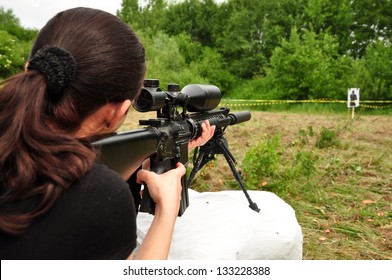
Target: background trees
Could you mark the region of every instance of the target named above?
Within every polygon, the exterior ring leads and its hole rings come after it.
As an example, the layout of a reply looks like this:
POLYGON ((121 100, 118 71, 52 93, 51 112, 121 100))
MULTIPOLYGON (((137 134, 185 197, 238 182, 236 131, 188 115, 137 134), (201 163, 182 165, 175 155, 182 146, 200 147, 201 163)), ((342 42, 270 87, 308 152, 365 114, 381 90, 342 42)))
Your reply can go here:
MULTIPOLYGON (((122 20, 133 27, 141 38, 146 48, 148 63, 148 77, 161 79, 161 84, 176 82, 183 86, 189 83, 211 83, 220 87, 224 95, 233 97, 278 99, 283 98, 298 99, 321 98, 344 98, 348 87, 360 87, 362 98, 383 100, 392 98, 391 72, 392 55, 391 51, 392 25, 392 0, 295 0, 227 0, 219 3, 213 0, 185 0, 181 1, 159 0, 123 0, 117 14, 122 20)), ((13 73, 20 68, 28 54, 28 47, 36 31, 23 29, 11 12, 0 9, 0 76, 4 77, 13 73)))
POLYGON ((338 55, 338 49, 339 45, 336 39, 327 33, 322 33, 317 35, 314 31, 305 31, 301 37, 294 28, 293 29, 289 40, 283 40, 280 47, 275 48, 270 61, 271 69, 266 78, 274 80, 270 84, 275 84, 276 96, 282 99, 309 99, 332 98, 339 96, 342 90, 350 86, 347 82, 352 62, 349 58, 338 55))
POLYGON ((32 39, 36 37, 37 31, 28 29, 21 27, 19 19, 14 16, 11 10, 4 10, 4 8, 0 7, 0 78, 3 78, 21 71, 26 60, 29 54, 31 43, 32 45, 32 39))

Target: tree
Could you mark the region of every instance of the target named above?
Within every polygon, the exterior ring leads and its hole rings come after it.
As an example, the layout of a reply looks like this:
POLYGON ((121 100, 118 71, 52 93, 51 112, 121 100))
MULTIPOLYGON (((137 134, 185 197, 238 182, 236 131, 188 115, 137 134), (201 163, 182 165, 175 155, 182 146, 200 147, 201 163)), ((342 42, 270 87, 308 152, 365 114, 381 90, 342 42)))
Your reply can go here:
POLYGON ((36 36, 38 32, 37 30, 33 29, 27 29, 22 27, 20 23, 20 20, 14 15, 12 10, 10 9, 6 10, 2 7, 0 5, 0 30, 1 30, 5 31, 19 40, 21 40, 27 42, 33 40, 36 36))
POLYGON ((226 67, 236 76, 243 79, 251 79, 260 75, 264 75, 270 58, 274 49, 278 46, 281 40, 289 37, 291 28, 296 25, 296 23, 301 16, 303 5, 303 1, 277 0, 250 1, 242 0, 232 0, 220 5, 221 15, 219 18, 222 29, 219 35, 215 35, 216 41, 216 46, 222 54, 225 60, 226 67))
POLYGON ((214 47, 215 38, 214 37, 214 30, 220 25, 217 19, 218 11, 218 7, 214 0, 187 0, 169 5, 165 17, 164 25, 163 27, 165 32, 171 35, 177 35, 183 33, 189 34, 192 40, 200 42, 202 46, 214 47))
POLYGON ((352 37, 355 42, 352 49, 352 55, 355 57, 360 57, 365 54, 367 46, 372 43, 379 40, 383 40, 391 43, 392 33, 392 18, 391 14, 392 8, 392 0, 380 0, 376 1, 372 0, 352 0, 352 5, 354 21, 352 29, 352 37))
POLYGON ((275 49, 271 58, 271 70, 267 78, 274 80, 270 84, 275 84, 279 94, 278 98, 285 99, 300 99, 339 98, 341 93, 345 91, 347 87, 347 80, 350 75, 351 63, 351 59, 342 57, 338 55, 338 43, 332 36, 327 33, 318 35, 312 31, 305 31, 301 37, 294 27, 289 40, 283 40, 281 47, 275 49))
POLYGON ((23 71, 24 64, 27 60, 32 43, 33 38, 37 35, 37 30, 30 29, 26 29, 20 26, 20 22, 18 18, 13 15, 12 10, 5 11, 1 6, 0 8, 0 77, 5 78, 13 74, 23 71))
POLYGON ((317 34, 328 32, 330 34, 335 36, 339 43, 339 53, 342 55, 346 54, 352 47, 353 41, 352 34, 352 27, 354 23, 354 16, 351 5, 353 1, 349 0, 342 0, 338 1, 332 0, 308 0, 305 10, 304 9, 303 25, 308 30, 312 30, 317 34))
MULTIPOLYGON (((363 94, 374 93, 378 98, 388 96, 388 70, 390 57, 384 49, 383 62, 377 57, 373 42, 382 41, 386 48, 390 48, 392 35, 391 0, 296 0, 259 0, 255 1, 241 0, 227 0, 218 4, 213 0, 187 0, 179 1, 157 0, 145 0, 141 6, 137 0, 123 0, 122 7, 118 15, 146 38, 145 43, 146 49, 155 49, 160 61, 173 64, 171 68, 159 63, 148 55, 147 59, 154 62, 154 71, 160 71, 162 77, 173 71, 182 71, 174 76, 182 82, 192 82, 189 75, 193 76, 195 80, 201 80, 219 85, 226 91, 230 91, 233 85, 248 85, 248 97, 259 88, 263 88, 263 96, 298 99, 329 97, 340 98, 347 88, 361 84, 363 94), (149 44, 159 45, 162 49, 157 49, 149 44), (385 75, 378 75, 379 70, 383 69, 385 75), (371 60, 378 61, 380 65, 373 64, 371 60)), ((382 53, 380 48, 377 53, 382 53)))
POLYGON ((379 40, 367 46, 364 56, 358 61, 359 67, 361 71, 357 73, 357 78, 355 81, 356 85, 361 88, 361 98, 372 100, 392 100, 392 47, 391 43, 379 40))
POLYGON ((147 68, 146 78, 151 79, 159 79, 162 88, 166 89, 167 84, 172 83, 178 83, 182 87, 190 83, 207 83, 207 81, 202 77, 186 62, 184 56, 181 54, 179 46, 175 39, 160 31, 156 33, 152 36, 148 33, 140 33, 140 38, 146 50, 147 68))
POLYGON ((131 25, 135 27, 136 29, 136 25, 140 22, 140 16, 141 8, 139 7, 138 0, 122 0, 121 9, 117 11, 117 15, 123 22, 131 25))
POLYGON ((140 6, 138 0, 123 0, 122 2, 121 9, 117 11, 117 16, 124 22, 130 25, 135 29, 147 31, 152 32, 157 32, 162 30, 162 26, 165 19, 166 8, 167 4, 165 0, 151 0, 145 1, 145 5, 140 6))

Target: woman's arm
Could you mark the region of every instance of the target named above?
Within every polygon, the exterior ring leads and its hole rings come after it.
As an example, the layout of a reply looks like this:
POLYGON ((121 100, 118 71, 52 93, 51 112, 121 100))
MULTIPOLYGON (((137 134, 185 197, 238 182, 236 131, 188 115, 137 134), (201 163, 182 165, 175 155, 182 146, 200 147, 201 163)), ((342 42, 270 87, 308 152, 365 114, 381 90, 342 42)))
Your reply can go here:
POLYGON ((176 221, 179 209, 181 196, 181 177, 185 174, 186 170, 182 163, 178 163, 176 168, 160 175, 153 172, 142 169, 137 174, 137 181, 140 183, 144 182, 148 185, 150 194, 152 198, 156 203, 155 216, 146 236, 141 245, 135 259, 167 259, 169 251, 175 223, 176 221))

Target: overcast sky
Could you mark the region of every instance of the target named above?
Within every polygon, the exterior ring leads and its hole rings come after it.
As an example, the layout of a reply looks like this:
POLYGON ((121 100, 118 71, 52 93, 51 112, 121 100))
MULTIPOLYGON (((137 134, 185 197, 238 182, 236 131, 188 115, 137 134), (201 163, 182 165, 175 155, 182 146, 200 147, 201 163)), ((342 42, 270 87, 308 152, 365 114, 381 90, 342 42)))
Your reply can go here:
POLYGON ((111 13, 115 15, 117 10, 121 8, 122 0, 0 0, 0 6, 4 8, 5 10, 12 9, 14 14, 20 21, 22 26, 28 28, 34 28, 41 29, 49 19, 59 12, 66 9, 77 7, 88 7, 100 9, 111 13))

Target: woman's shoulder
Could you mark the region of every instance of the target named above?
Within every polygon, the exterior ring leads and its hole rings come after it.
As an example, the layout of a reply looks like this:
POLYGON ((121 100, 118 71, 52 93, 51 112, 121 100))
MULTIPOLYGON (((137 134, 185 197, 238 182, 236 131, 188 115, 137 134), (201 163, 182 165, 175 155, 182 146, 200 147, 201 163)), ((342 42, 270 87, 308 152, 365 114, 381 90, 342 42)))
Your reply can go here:
POLYGON ((87 195, 90 199, 90 201, 99 200, 101 203, 107 200, 114 199, 118 197, 119 201, 129 202, 129 200, 132 201, 132 195, 130 191, 129 186, 121 177, 121 176, 111 169, 104 165, 98 164, 94 164, 89 172, 82 178, 73 184, 69 190, 70 192, 74 192, 78 196, 83 196, 87 195))
POLYGON ((86 251, 86 255, 82 254, 77 258, 91 258, 90 252, 95 251, 95 257, 108 259, 117 258, 126 258, 136 245, 136 213, 132 195, 128 184, 115 172, 103 165, 94 164, 91 170, 80 180, 64 193, 60 204, 64 206, 67 211, 67 215, 72 216, 75 221, 76 227, 83 229, 78 231, 77 244, 86 251), (99 250, 95 247, 99 243, 99 250))
POLYGON ((107 166, 102 164, 94 163, 91 169, 86 175, 87 176, 93 176, 98 178, 103 177, 114 180, 120 181, 124 181, 118 173, 111 169, 107 166))
POLYGON ((88 189, 88 187, 94 188, 96 192, 96 190, 101 187, 108 188, 118 188, 118 187, 122 188, 124 187, 128 189, 128 184, 122 179, 120 175, 105 165, 99 164, 94 164, 88 173, 74 184, 79 185, 83 185, 83 187, 88 189))

